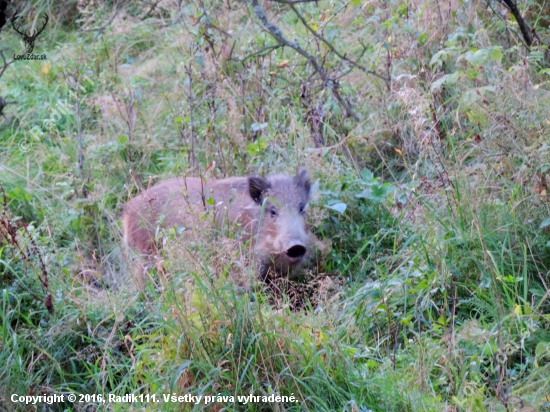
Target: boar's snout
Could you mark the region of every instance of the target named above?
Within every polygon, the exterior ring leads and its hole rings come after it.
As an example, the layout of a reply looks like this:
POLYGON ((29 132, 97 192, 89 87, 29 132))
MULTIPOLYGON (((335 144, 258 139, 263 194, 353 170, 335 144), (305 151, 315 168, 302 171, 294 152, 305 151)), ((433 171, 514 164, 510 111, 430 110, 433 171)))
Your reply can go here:
POLYGON ((305 255, 307 251, 306 247, 302 244, 297 243, 291 246, 285 251, 286 255, 290 262, 295 263, 296 263, 302 260, 302 259, 305 255))
POLYGON ((305 210, 310 196, 311 184, 306 168, 300 168, 295 177, 280 175, 273 176, 266 180, 260 177, 249 177, 248 182, 249 195, 254 202, 254 208, 259 218, 260 226, 258 230, 255 252, 260 266, 259 275, 263 279, 271 267, 278 275, 293 276, 297 274, 309 254, 311 236, 308 228, 304 221, 306 214, 305 210))

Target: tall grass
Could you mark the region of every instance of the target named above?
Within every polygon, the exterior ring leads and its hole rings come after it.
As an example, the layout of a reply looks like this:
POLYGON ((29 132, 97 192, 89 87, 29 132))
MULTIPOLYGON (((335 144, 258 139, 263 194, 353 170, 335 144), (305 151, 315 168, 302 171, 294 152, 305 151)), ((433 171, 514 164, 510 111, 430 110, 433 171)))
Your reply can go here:
MULTIPOLYGON (((275 49, 275 40, 260 27, 253 10, 243 3, 161 2, 154 8, 144 2, 24 2, 18 5, 21 16, 50 15, 50 23, 35 45, 48 54, 49 62, 16 62, 3 73, 0 96, 18 103, 6 106, 0 127, 0 180, 5 191, 0 228, 0 406, 7 410, 25 410, 9 400, 12 394, 29 395, 48 393, 225 396, 236 400, 207 405, 145 401, 136 405, 110 404, 113 411, 140 408, 155 410, 498 411, 549 409, 550 374, 548 203, 548 72, 544 48, 534 44, 528 51, 515 35, 515 24, 494 5, 391 1, 383 3, 301 4, 295 6, 315 32, 327 38, 352 60, 393 79, 388 83, 346 63, 314 36, 288 5, 263 3, 268 17, 290 38, 300 43, 340 84, 339 92, 361 119, 356 123, 308 62, 288 47, 275 49), (293 170, 305 164, 314 177, 318 192, 309 210, 313 231, 329 248, 322 264, 309 273, 310 282, 280 296, 254 279, 245 244, 240 246, 229 231, 219 236, 180 237, 165 232, 166 246, 159 255, 167 272, 150 274, 153 280, 142 293, 133 288, 121 248, 120 208, 130 198, 162 178, 175 175, 204 175, 209 178, 293 170), (293 395, 298 402, 241 404, 237 395, 293 395), (51 124, 46 122, 61 102, 70 111, 51 124), (35 126, 42 131, 37 138, 29 133, 35 126), (47 286, 43 281, 42 264, 47 270, 47 286)), ((57 404, 52 410, 102 410, 106 405, 89 399, 81 404, 57 404)), ((3 29, 3 45, 12 53, 23 48, 19 35, 3 29)), ((548 31, 539 26, 541 42, 548 42, 548 31)))

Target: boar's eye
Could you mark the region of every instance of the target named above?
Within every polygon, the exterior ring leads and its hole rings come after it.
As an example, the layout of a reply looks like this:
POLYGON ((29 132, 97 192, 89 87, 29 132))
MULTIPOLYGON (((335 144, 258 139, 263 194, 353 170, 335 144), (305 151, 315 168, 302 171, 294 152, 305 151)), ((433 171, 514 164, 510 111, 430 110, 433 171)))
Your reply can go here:
POLYGON ((270 211, 271 218, 272 217, 274 218, 277 217, 278 213, 276 209, 275 208, 271 208, 270 211))
POLYGON ((300 214, 304 214, 305 212, 305 205, 304 203, 300 203, 299 206, 299 212, 300 214))

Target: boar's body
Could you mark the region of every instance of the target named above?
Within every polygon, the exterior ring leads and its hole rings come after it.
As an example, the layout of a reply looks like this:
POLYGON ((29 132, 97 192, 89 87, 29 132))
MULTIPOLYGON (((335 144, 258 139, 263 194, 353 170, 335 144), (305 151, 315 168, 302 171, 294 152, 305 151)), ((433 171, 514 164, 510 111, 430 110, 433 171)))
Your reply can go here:
MULTIPOLYGON (((150 262, 156 247, 155 236, 159 228, 187 228, 197 224, 200 213, 213 208, 219 226, 231 221, 241 226, 245 239, 254 235, 254 252, 259 278, 264 279, 270 268, 281 275, 293 276, 298 272, 315 239, 309 230, 304 220, 306 207, 310 192, 310 181, 306 171, 303 167, 295 177, 279 175, 265 179, 258 177, 237 177, 220 180, 205 180, 193 177, 172 179, 159 183, 128 202, 125 207, 122 219, 125 245, 150 262)), ((135 279, 141 284, 145 265, 142 260, 135 279)), ((182 237, 187 233, 184 229, 182 237)))

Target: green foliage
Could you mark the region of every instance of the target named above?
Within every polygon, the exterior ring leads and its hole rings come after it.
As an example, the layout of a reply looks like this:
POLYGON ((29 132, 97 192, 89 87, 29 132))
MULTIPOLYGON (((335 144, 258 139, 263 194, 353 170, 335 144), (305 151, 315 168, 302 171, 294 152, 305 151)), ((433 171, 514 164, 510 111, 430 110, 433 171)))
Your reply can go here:
POLYGON ((322 192, 326 200, 325 207, 338 213, 331 213, 329 218, 318 229, 318 233, 324 238, 330 238, 332 243, 330 258, 326 260, 327 270, 337 270, 346 276, 350 276, 354 280, 363 279, 370 274, 378 263, 379 257, 396 247, 400 237, 399 232, 393 230, 396 220, 387 209, 387 205, 396 198, 403 200, 403 195, 396 187, 388 183, 380 183, 368 169, 362 169, 360 178, 343 178, 340 182, 336 182, 329 191, 322 192))
MULTIPOLYGON (((31 25, 33 16, 49 13, 50 23, 36 45, 47 53, 49 61, 16 61, 3 72, 0 96, 11 102, 0 119, 0 177, 7 201, 0 206, 0 405, 12 394, 49 393, 243 395, 295 394, 299 402, 280 405, 223 403, 226 410, 474 411, 548 408, 550 282, 549 199, 548 33, 543 5, 531 0, 520 7, 540 38, 527 50, 515 22, 499 4, 407 2, 392 0, 382 3, 355 1, 344 7, 329 2, 265 5, 267 19, 312 56, 306 58, 261 30, 253 7, 231 2, 154 2, 80 2, 25 1, 17 6, 31 25), (243 291, 237 275, 248 270, 243 254, 248 245, 227 250, 234 233, 220 239, 171 238, 158 258, 165 263, 166 273, 151 271, 152 280, 141 294, 132 289, 121 245, 120 210, 128 199, 164 177, 198 175, 210 178, 294 170, 307 165, 320 191, 309 212, 314 233, 330 247, 312 275, 319 289, 301 311, 290 311, 292 292, 275 308, 271 292, 259 284, 243 291), (322 79, 311 59, 323 68, 328 79, 322 79), (13 224, 15 238, 5 229, 13 224), (331 288, 322 283, 335 278, 331 288)), ((22 47, 21 38, 8 27, 2 34, 7 57, 22 47)), ((173 410, 174 404, 146 402, 131 407, 173 410)), ((209 410, 209 405, 183 405, 184 410, 209 410)), ((74 404, 58 404, 56 410, 69 410, 74 404)), ((116 411, 129 406, 110 405, 116 411)))

